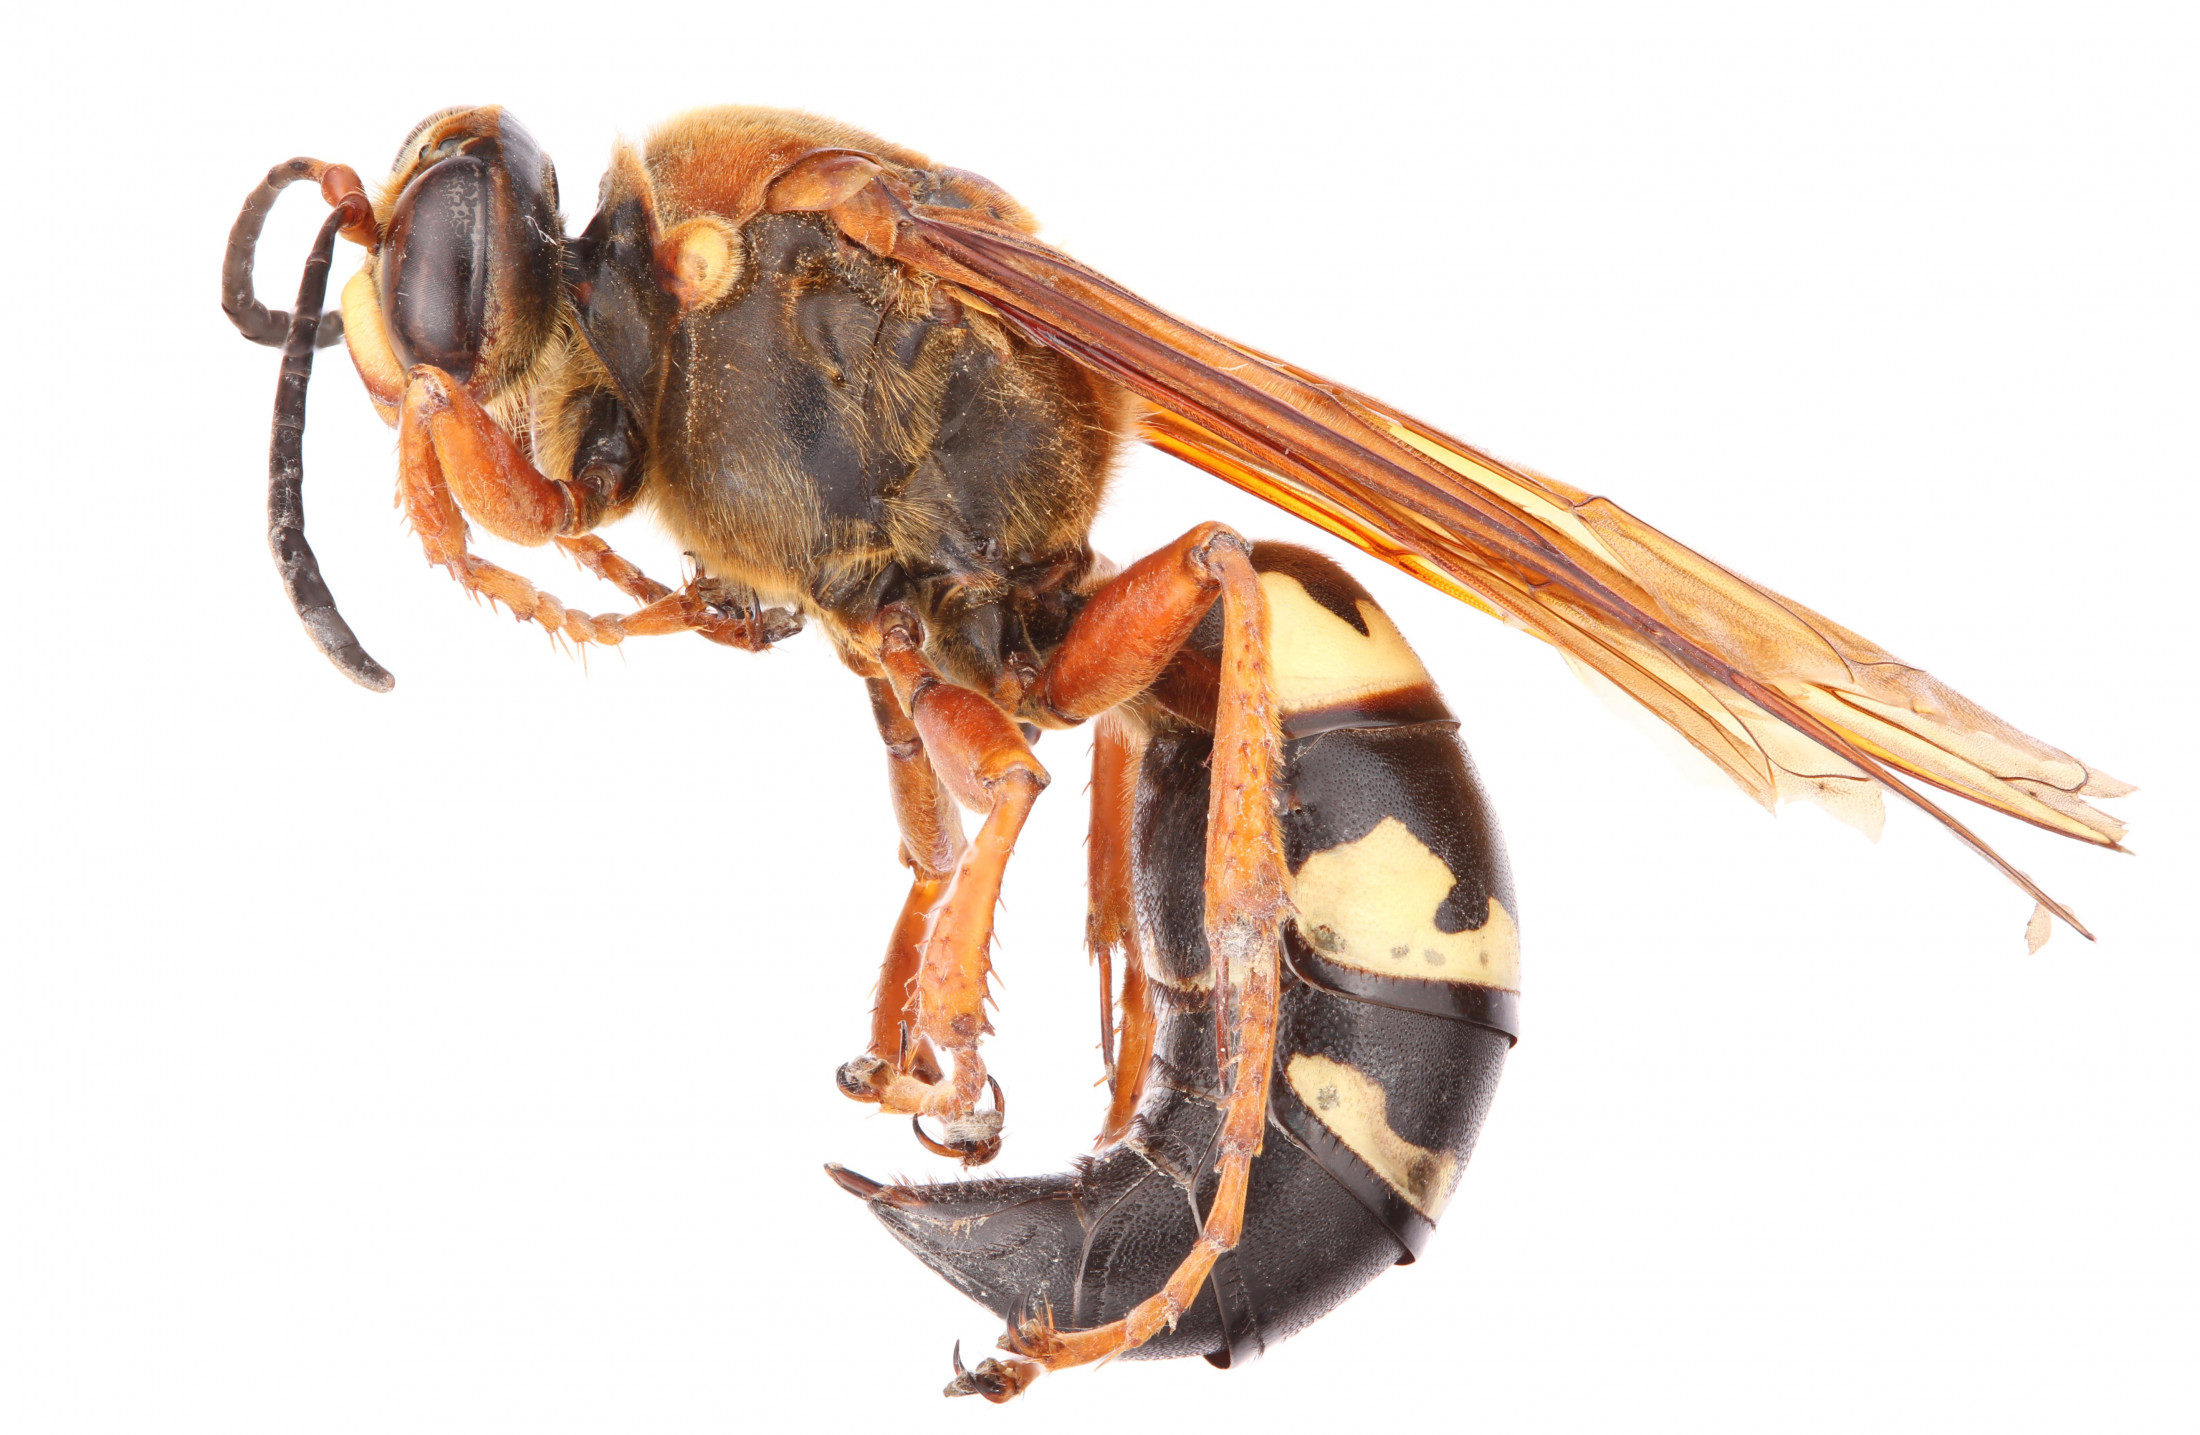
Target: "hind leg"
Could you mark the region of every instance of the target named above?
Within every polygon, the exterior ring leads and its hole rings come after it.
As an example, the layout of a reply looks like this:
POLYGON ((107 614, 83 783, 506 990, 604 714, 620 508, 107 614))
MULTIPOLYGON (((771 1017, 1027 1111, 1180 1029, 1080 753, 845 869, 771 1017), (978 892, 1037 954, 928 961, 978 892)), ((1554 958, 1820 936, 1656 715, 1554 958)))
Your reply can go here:
POLYGON ((986 1360, 974 1371, 958 1370, 947 1394, 980 1394, 997 1403, 1011 1399, 1042 1372, 1106 1359, 1135 1348, 1175 1323, 1195 1298, 1220 1255, 1234 1248, 1242 1231, 1251 1164, 1261 1147, 1276 1032, 1281 929, 1288 907, 1288 877, 1272 792, 1281 760, 1278 720, 1266 639, 1266 604, 1244 545, 1235 542, 1208 549, 1223 592, 1224 636, 1209 799, 1204 897, 1206 937, 1216 966, 1220 1001, 1217 1027, 1227 1094, 1217 1148, 1218 1188, 1196 1243, 1159 1290, 1117 1321, 1087 1330, 1059 1332, 1046 1317, 1026 1322, 1002 1339, 1008 1358, 986 1360))

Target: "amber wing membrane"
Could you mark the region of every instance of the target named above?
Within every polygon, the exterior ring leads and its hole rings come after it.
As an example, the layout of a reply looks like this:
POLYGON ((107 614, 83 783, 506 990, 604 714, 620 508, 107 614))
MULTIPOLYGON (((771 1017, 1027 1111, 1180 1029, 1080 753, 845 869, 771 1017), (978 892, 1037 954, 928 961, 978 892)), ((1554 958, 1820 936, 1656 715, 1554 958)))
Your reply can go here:
POLYGON ((1355 546, 1485 611, 1504 616, 1631 695, 1768 807, 1783 797, 1810 796, 1874 820, 1882 785, 1929 813, 2063 921, 2085 934, 2075 917, 1905 778, 1914 778, 2062 835, 2114 849, 2124 829, 2084 799, 2119 796, 2132 789, 2012 727, 1923 671, 1900 662, 1857 634, 1710 561, 1610 502, 1501 461, 1367 396, 1183 322, 1030 236, 969 212, 892 201, 892 256, 950 281, 1030 338, 1061 350, 1132 389, 1154 406, 1141 431, 1146 441, 1328 530, 1355 546))

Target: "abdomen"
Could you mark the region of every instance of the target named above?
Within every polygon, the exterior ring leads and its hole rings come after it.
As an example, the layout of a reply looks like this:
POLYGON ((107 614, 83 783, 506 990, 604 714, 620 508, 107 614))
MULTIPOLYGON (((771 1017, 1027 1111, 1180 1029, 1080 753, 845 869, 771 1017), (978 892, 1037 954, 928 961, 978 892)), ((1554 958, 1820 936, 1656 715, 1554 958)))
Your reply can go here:
MULTIPOLYGON (((1393 1264, 1410 1262, 1428 1240, 1464 1168, 1517 1029, 1518 954, 1513 889, 1497 830, 1454 722, 1416 659, 1366 592, 1328 561, 1301 549, 1261 544, 1253 555, 1266 591, 1286 741, 1281 816, 1298 913, 1285 932, 1278 1036, 1266 1143, 1252 1168, 1243 1237, 1181 1320, 1128 1358, 1203 1355, 1220 1366, 1249 1357, 1317 1319, 1393 1264)), ((1139 924, 1158 1025, 1137 1118, 1126 1135, 1071 1173, 897 1189, 873 1198, 873 1208, 897 1237, 957 1286, 1007 1319, 1048 1308, 1063 1329, 1105 1324, 1155 1292, 1192 1246, 1216 1184, 1212 1146, 1220 1121, 1211 970, 1202 924, 1210 735, 1197 720, 1196 682, 1170 688, 1174 713, 1152 711, 1137 793, 1134 864, 1139 924)), ((1185 670, 1199 668, 1197 633, 1185 670)))

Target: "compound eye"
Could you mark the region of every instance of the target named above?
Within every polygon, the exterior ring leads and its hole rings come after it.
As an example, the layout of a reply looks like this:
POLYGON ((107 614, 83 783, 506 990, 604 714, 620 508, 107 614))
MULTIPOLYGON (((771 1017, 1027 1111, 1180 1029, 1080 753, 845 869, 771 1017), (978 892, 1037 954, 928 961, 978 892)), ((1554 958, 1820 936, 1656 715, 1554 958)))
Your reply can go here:
POLYGON ((486 397, 527 374, 557 325, 563 225, 555 210, 555 175, 527 132, 498 107, 440 112, 415 129, 398 149, 402 170, 410 175, 390 212, 376 262, 376 283, 388 338, 402 366, 432 365, 486 397))
POLYGON ((387 331, 402 365, 429 364, 444 369, 461 383, 469 381, 487 336, 490 282, 491 176, 482 158, 464 156, 444 160, 421 172, 406 188, 394 208, 382 252, 380 288, 387 331))

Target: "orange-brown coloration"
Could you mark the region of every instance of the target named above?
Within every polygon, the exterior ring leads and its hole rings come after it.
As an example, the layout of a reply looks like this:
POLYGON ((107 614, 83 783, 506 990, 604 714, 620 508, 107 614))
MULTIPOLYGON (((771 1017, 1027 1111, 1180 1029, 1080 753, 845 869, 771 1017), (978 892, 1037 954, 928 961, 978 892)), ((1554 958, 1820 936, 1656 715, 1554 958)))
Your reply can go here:
POLYGON ((716 214, 739 226, 764 209, 766 193, 777 179, 814 151, 854 151, 906 170, 929 169, 929 161, 919 153, 890 144, 860 129, 820 116, 750 106, 723 106, 690 111, 652 132, 643 156, 668 222, 697 213, 716 214))
POLYGON ((989 994, 991 926, 1006 863, 1045 778, 1026 766, 1016 766, 995 783, 993 806, 956 866, 944 897, 934 906, 925 932, 923 957, 915 983, 914 1030, 955 1059, 953 1101, 933 1097, 925 1106, 927 1113, 961 1117, 974 1109, 985 1071, 975 1053, 980 1037, 991 1028, 982 1011, 989 994))
MULTIPOLYGON (((717 242, 766 211, 823 213, 851 240, 915 278, 948 286, 938 301, 999 319, 1025 338, 1071 357, 1150 403, 1141 436, 1487 611, 1501 612, 1630 693, 1767 805, 1789 795, 1874 805, 1882 788, 1918 805, 2067 923, 2077 919, 1904 778, 1918 779, 2063 835, 2116 848, 2122 827, 2084 799, 2122 795, 2127 786, 2024 734, 1825 617, 1713 564, 1609 502, 1500 461, 1372 398, 1177 320, 1034 238, 1031 218, 993 185, 826 118, 744 106, 685 114, 654 133, 644 152, 618 151, 604 193, 639 195, 659 237, 695 215, 727 227, 703 246, 675 243, 661 266, 665 285, 685 304, 704 303, 730 270, 717 242)), ((503 110, 488 107, 439 113, 415 131, 375 203, 377 224, 446 137, 501 135, 503 110)), ((730 536, 678 533, 724 576, 765 586, 730 536)), ((313 164, 331 202, 351 207, 361 191, 340 167, 313 164)), ((380 365, 362 356, 361 372, 374 384, 380 365)))
MULTIPOLYGON (((993 532, 950 533, 951 493, 897 489, 874 528, 851 538, 818 517, 817 477, 790 461, 724 466, 727 452, 779 454, 738 388, 702 382, 684 424, 646 429, 648 503, 709 574, 805 606, 871 686, 911 888, 885 952, 865 1056, 842 1069, 843 1089, 892 1110, 965 1124, 954 1151, 974 1164, 999 1145, 977 1137, 994 908, 1013 846, 1046 778, 1014 720, 1064 727, 1148 695, 1138 713, 1104 721, 1096 739, 1088 944, 1102 975, 1102 1045, 1113 1092, 1102 1141, 1128 1132, 1156 1035, 1130 880, 1141 721, 1159 709, 1214 731, 1203 892, 1226 1102, 1217 1155, 1220 1185, 1197 1242, 1159 1291, 1108 1326, 1061 1333, 1043 1317, 1012 1332, 986 1373, 1006 1399, 1042 1372, 1131 1350, 1176 1322, 1242 1229, 1250 1163, 1261 1147, 1276 1034, 1280 935, 1290 886, 1273 802, 1281 738, 1264 594, 1241 539, 1207 524, 1094 589, 1087 535, 1115 443, 1130 431, 1487 612, 1502 613, 1634 695, 1767 804, 1788 793, 1886 787, 1922 805, 2068 922, 2074 918, 1896 775, 1903 772, 2062 834, 2113 847, 2122 828, 2080 799, 2125 790, 1820 616, 1708 562, 1610 503, 1501 462, 1365 396, 1176 320, 1034 238, 1033 219, 997 187, 834 120, 732 106, 685 115, 614 155, 603 200, 641 202, 654 281, 689 317, 745 290, 751 224, 811 234, 825 265, 884 320, 933 325, 931 357, 871 371, 857 388, 902 386, 906 415, 875 440, 913 475, 932 454, 950 352, 984 352, 1015 373, 1011 401, 1046 416, 1051 445, 1004 484, 993 532), (1044 596, 1076 614, 1049 651, 974 664, 926 647, 919 620, 903 607, 832 608, 820 591, 877 593, 872 578, 940 573, 960 537, 983 537, 1012 562, 953 580, 977 605, 1044 596), (1219 661, 1181 646, 1220 593, 1224 636, 1219 661), (668 441, 699 431, 729 441, 683 469, 668 441), (1107 1004, 1116 957, 1123 965, 1119 1029, 1107 1004), (1060 559, 1058 589, 1021 577, 1060 559), (983 817, 966 844, 955 801, 983 817)), ((372 264, 344 293, 350 352, 378 407, 399 429, 398 501, 428 555, 470 590, 579 643, 689 630, 734 646, 764 647, 766 627, 706 602, 703 576, 675 593, 589 537, 608 499, 571 475, 581 436, 571 400, 615 389, 570 291, 554 315, 463 388, 432 367, 402 373, 380 314, 372 264), (628 616, 584 616, 467 550, 467 518, 515 542, 558 546, 645 606, 628 616)), ((411 136, 371 208, 355 173, 312 162, 349 235, 373 248, 403 190, 448 142, 520 135, 492 106, 434 115, 411 136)), ((1410 684, 1348 699, 1361 705, 1421 691, 1410 684)), ((631 408, 644 385, 627 378, 617 397, 631 408)))
POLYGON ((776 200, 778 212, 832 208, 862 189, 845 181, 848 170, 867 164, 873 172, 932 170, 945 178, 949 188, 976 208, 1022 232, 1036 232, 1037 225, 1023 207, 992 183, 962 171, 935 168, 925 156, 838 121, 798 112, 746 106, 722 106, 690 111, 654 131, 636 161, 651 177, 666 223, 697 213, 715 214, 739 227, 776 200), (773 188, 785 177, 788 187, 776 195, 773 188))
POLYGON ((738 230, 717 216, 699 215, 675 226, 656 243, 654 257, 661 284, 678 302, 684 313, 712 304, 737 282, 741 269, 741 242, 738 230))
POLYGON ((505 427, 499 425, 463 387, 441 370, 424 364, 411 371, 401 425, 423 431, 432 447, 441 475, 466 515, 496 536, 523 546, 539 546, 558 534, 582 531, 593 525, 576 521, 580 506, 572 485, 544 478, 505 427))
POLYGON ((672 591, 663 584, 651 579, 634 565, 614 552, 604 540, 590 534, 578 536, 559 536, 552 541, 587 572, 613 585, 637 602, 649 604, 668 596, 672 591))
POLYGON ((1022 331, 1116 379, 1160 409, 1146 431, 1158 444, 1488 611, 1500 611, 1624 688, 1763 801, 1877 785, 1917 805, 2078 932, 2085 927, 1975 834, 1901 778, 1903 773, 2078 840, 2115 847, 2122 827, 2082 799, 2123 795, 2129 787, 2026 735, 1835 623, 1709 562, 1612 504, 1497 460, 1369 397, 1180 321, 1030 236, 982 215, 904 201, 877 182, 830 211, 851 238, 880 254, 976 293, 1022 331))
POLYGON ((921 877, 945 877, 964 847, 964 836, 955 808, 937 774, 918 731, 888 680, 867 680, 875 719, 889 758, 889 781, 892 803, 901 840, 901 860, 921 877))
POLYGON ((628 638, 694 631, 731 647, 758 648, 766 643, 754 619, 714 613, 703 599, 699 582, 676 592, 651 581, 600 543, 567 547, 586 566, 638 591, 655 591, 655 599, 633 614, 592 616, 571 610, 524 578, 473 555, 467 548, 466 511, 493 513, 504 536, 539 543, 547 539, 551 501, 565 505, 568 486, 546 480, 468 394, 438 370, 422 366, 407 389, 399 423, 398 503, 432 563, 442 566, 470 592, 504 604, 518 618, 579 643, 615 645, 628 638), (463 508, 453 491, 453 476, 470 498, 463 508))
POLYGON ((887 628, 880 655, 901 706, 911 714, 923 743, 948 791, 966 808, 983 814, 993 808, 999 783, 1017 772, 1030 774, 1044 787, 1047 778, 1019 731, 997 704, 973 691, 944 682, 925 659, 920 641, 904 621, 887 628))
POLYGON ((456 106, 437 113, 421 123, 404 141, 388 176, 372 198, 377 225, 384 230, 404 188, 431 162, 428 157, 450 136, 495 136, 501 133, 504 106, 492 105, 476 107, 456 106))
POLYGON ((1213 602, 1217 585, 1205 562, 1206 547, 1220 534, 1236 540, 1222 524, 1206 523, 1195 528, 1169 546, 1139 560, 1093 594, 1075 627, 1051 657, 1035 694, 1038 712, 1057 720, 1080 721, 1129 700, 1151 685, 1213 602))
POLYGON ((882 171, 879 162, 856 151, 827 150, 813 152, 770 183, 763 200, 765 210, 774 213, 826 211, 846 201, 882 171))
MULTIPOLYGON (((900 957, 892 944, 874 1018, 871 1059, 843 1067, 842 1088, 889 1111, 961 1122, 971 1116, 986 1085, 986 1070, 976 1048, 985 1032, 993 919, 1003 872, 1032 804, 1049 779, 1015 726, 999 708, 978 694, 942 681, 925 660, 908 619, 890 623, 881 639, 879 659, 887 674, 896 708, 880 718, 892 754, 898 714, 905 712, 942 786, 983 818, 978 834, 957 856, 943 892, 930 904, 907 1010, 910 1030, 953 1063, 948 1081, 926 1080, 894 1065, 899 1058, 882 1052, 885 1008, 900 957)), ((924 794, 910 768, 908 802, 897 800, 897 816, 917 828, 919 846, 930 850, 910 854, 913 861, 937 860, 948 841, 925 834, 924 794)), ((980 1143, 967 1159, 989 1159, 998 1143, 980 1143)))
POLYGON ((937 1081, 939 1073, 928 1043, 914 1036, 914 985, 930 915, 946 895, 950 876, 966 845, 961 822, 926 753, 915 726, 884 679, 867 680, 878 729, 888 754, 890 791, 900 837, 900 856, 913 872, 912 885, 890 939, 875 997, 868 1054, 924 1081, 937 1081))
POLYGON ((342 237, 371 251, 379 243, 379 233, 371 202, 357 173, 348 165, 332 164, 326 166, 317 177, 323 198, 334 209, 347 210, 347 223, 340 232, 342 237))
POLYGON ((1089 902, 1086 943, 1099 975, 1102 1053, 1112 1100, 1096 1146, 1104 1146, 1124 1136, 1140 1101, 1155 1037, 1155 1021, 1136 916, 1132 883, 1135 800, 1142 746, 1126 722, 1105 715, 1095 725, 1090 827, 1088 833, 1089 902), (1115 956, 1121 956, 1120 1026, 1115 1019, 1117 998, 1111 976, 1115 956))
POLYGON ((1026 1323, 1003 1340, 1011 1360, 989 1364, 1010 1398, 1040 1372, 1103 1360, 1135 1348, 1174 1323, 1190 1305, 1220 1255, 1235 1247, 1242 1231, 1251 1162, 1262 1146, 1275 1041, 1279 978, 1278 939, 1288 904, 1288 873, 1274 807, 1274 782, 1281 765, 1280 734, 1267 657, 1265 604, 1258 579, 1241 544, 1213 544, 1207 552, 1224 592, 1223 672, 1212 766, 1207 848, 1206 925, 1209 945, 1217 960, 1223 1004, 1217 1025, 1228 1096, 1216 1149, 1220 1181, 1198 1241, 1161 1289, 1117 1321, 1084 1330, 1059 1332, 1044 1318, 1026 1323))
POLYGON ((890 937, 874 996, 870 1037, 866 1055, 891 1064, 896 1071, 928 1084, 938 1082, 940 1074, 930 1043, 916 1032, 915 988, 931 914, 945 898, 949 884, 945 876, 919 875, 914 879, 890 937))
MULTIPOLYGON (((954 1061, 951 1087, 920 1081, 897 1067, 898 1049, 885 1047, 884 981, 867 1057, 842 1067, 842 1090, 891 1111, 961 1120, 971 1115, 986 1079, 976 1047, 983 1033, 993 906, 1014 840, 1047 777, 997 699, 945 682, 926 660, 913 617, 888 610, 875 657, 891 685, 892 710, 879 708, 881 731, 894 751, 898 714, 906 712, 946 791, 986 819, 972 845, 960 855, 945 895, 932 911, 913 987, 912 1030, 954 1061)), ((1231 572, 1251 572, 1242 538, 1210 522, 1113 578, 1093 594, 1029 691, 1048 695, 1038 707, 1057 717, 1110 708, 1141 691, 1174 654, 1231 572)), ((1125 864, 1099 879, 1114 890, 1108 923, 1128 932, 1128 798, 1119 794, 1118 857, 1096 856, 1097 862, 1125 864)), ((1150 1048, 1152 1028, 1141 969, 1135 979, 1126 972, 1126 992, 1137 995, 1136 1030, 1126 1035, 1150 1048)), ((1273 714, 1264 644, 1259 658, 1260 702, 1273 714)), ((923 795, 919 788, 905 798, 912 810, 921 810, 923 795)), ((1245 828, 1246 813, 1232 814, 1232 831, 1245 828)), ((1264 613, 1256 579, 1249 600, 1264 613)), ((896 813, 905 803, 897 768, 896 813)))

